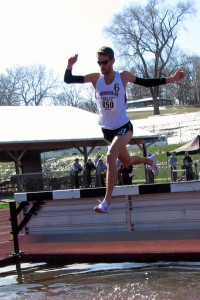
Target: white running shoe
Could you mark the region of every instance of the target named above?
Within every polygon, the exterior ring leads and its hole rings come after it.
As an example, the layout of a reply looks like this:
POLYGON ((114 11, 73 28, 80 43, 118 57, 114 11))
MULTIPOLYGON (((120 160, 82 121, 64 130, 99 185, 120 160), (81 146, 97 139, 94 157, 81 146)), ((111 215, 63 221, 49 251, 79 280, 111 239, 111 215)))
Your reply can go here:
POLYGON ((156 177, 157 175, 158 177, 159 171, 159 167, 157 165, 157 159, 155 155, 153 154, 150 156, 147 157, 153 161, 153 165, 151 167, 152 171, 156 177))
POLYGON ((108 205, 108 204, 104 199, 104 201, 99 204, 99 205, 94 208, 94 211, 97 213, 109 213, 110 209, 110 205, 108 205))

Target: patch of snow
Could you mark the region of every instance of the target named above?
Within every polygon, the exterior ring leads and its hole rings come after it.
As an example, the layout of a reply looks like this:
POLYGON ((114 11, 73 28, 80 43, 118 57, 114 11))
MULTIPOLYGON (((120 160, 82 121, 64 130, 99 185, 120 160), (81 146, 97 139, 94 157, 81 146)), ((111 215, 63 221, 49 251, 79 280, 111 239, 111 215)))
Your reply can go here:
POLYGON ((165 115, 159 114, 161 115, 151 116, 144 119, 132 120, 133 126, 140 129, 144 130, 148 130, 148 131, 153 133, 162 135, 166 135, 168 140, 168 144, 186 143, 187 142, 196 136, 200 134, 200 111, 193 113, 177 114, 165 115))

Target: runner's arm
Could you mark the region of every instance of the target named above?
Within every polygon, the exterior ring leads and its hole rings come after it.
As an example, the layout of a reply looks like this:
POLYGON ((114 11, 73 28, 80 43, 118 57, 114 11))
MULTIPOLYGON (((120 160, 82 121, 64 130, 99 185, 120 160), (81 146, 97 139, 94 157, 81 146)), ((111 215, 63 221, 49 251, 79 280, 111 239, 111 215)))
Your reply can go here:
POLYGON ((178 69, 174 75, 169 77, 155 78, 141 78, 137 77, 131 73, 126 71, 124 71, 122 77, 124 77, 125 83, 132 82, 132 83, 146 87, 151 87, 160 85, 165 84, 172 83, 176 81, 178 81, 184 78, 185 74, 183 70, 180 69, 179 71, 178 69))
POLYGON ((69 58, 68 61, 67 69, 65 71, 64 78, 64 82, 68 84, 78 83, 82 84, 83 83, 91 83, 95 86, 97 79, 98 81, 99 73, 94 73, 83 76, 84 75, 72 75, 72 71, 73 65, 77 62, 78 56, 78 54, 75 54, 75 55, 69 58))
POLYGON ((75 75, 77 76, 72 75, 72 70, 68 69, 66 69, 64 76, 64 82, 68 84, 79 83, 84 83, 84 76, 80 75, 75 75))

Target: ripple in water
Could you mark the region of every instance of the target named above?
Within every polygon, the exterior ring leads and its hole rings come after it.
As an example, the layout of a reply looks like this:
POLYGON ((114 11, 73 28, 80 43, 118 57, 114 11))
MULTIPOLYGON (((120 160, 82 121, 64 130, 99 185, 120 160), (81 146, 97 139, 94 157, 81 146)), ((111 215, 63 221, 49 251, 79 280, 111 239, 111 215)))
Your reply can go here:
POLYGON ((0 268, 0 298, 6 300, 32 300, 40 299, 45 300, 49 299, 60 300, 105 300, 109 299, 116 300, 194 300, 200 300, 200 263, 181 262, 173 263, 157 262, 159 263, 124 263, 106 264, 102 263, 96 264, 82 264, 59 266, 52 265, 44 263, 25 263, 13 265, 4 268, 0 268))

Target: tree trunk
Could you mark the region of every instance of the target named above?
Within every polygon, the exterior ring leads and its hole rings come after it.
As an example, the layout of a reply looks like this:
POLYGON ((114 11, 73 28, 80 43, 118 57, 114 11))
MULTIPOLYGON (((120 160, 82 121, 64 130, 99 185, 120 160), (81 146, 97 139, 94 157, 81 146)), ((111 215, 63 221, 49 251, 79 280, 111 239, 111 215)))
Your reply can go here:
POLYGON ((159 105, 159 101, 158 97, 159 93, 159 86, 155 86, 157 87, 152 88, 152 95, 153 101, 154 111, 154 115, 160 115, 159 105))

